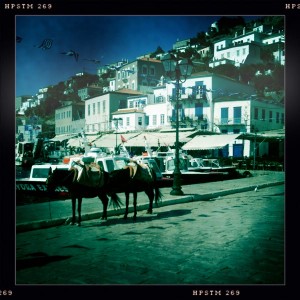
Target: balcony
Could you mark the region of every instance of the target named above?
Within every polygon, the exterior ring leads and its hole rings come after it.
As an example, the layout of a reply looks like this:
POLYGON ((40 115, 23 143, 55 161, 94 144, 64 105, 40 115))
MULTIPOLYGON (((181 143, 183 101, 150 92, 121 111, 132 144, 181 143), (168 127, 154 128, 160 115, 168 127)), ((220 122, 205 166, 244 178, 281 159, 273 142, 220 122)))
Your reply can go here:
POLYGON ((215 119, 215 124, 219 126, 224 126, 241 125, 246 125, 246 123, 241 121, 243 120, 240 118, 235 118, 231 119, 227 118, 222 118, 220 119, 215 119))

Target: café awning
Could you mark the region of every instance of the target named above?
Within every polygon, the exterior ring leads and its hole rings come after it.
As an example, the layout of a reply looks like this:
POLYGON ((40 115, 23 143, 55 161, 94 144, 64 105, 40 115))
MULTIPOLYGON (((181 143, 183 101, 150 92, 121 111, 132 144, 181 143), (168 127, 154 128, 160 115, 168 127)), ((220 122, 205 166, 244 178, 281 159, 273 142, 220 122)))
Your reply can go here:
POLYGON ((218 135, 200 135, 196 136, 182 147, 183 150, 204 150, 217 149, 221 149, 227 145, 233 143, 234 141, 240 134, 222 134, 218 135))
MULTIPOLYGON (((129 133, 131 134, 125 133, 119 133, 115 134, 106 134, 101 137, 95 141, 94 142, 95 146, 98 147, 112 148, 116 146, 116 141, 118 145, 122 142, 122 139, 129 140, 138 134, 136 133, 129 133)), ((124 144, 127 146, 127 143, 124 144)))
POLYGON ((49 139, 51 141, 58 142, 56 141, 61 142, 65 140, 68 140, 78 135, 78 133, 74 134, 76 133, 72 134, 65 134, 57 135, 53 138, 49 139))
MULTIPOLYGON (((125 147, 145 147, 146 143, 145 138, 149 147, 170 146, 174 146, 175 140, 176 140, 175 131, 172 132, 152 132, 126 133, 122 133, 112 134, 107 134, 103 136, 95 141, 95 145, 98 147, 106 147, 110 148, 115 147, 117 139, 117 144, 121 143, 123 138, 125 147)), ((179 142, 189 142, 192 138, 188 136, 193 133, 186 131, 188 132, 179 132, 179 142)))
POLYGON ((239 135, 238 139, 251 140, 249 141, 264 142, 281 141, 285 140, 285 130, 283 129, 279 129, 277 130, 273 130, 261 132, 253 133, 243 133, 239 135))
MULTIPOLYGON (((174 146, 176 138, 176 134, 174 130, 174 132, 144 132, 133 138, 128 140, 125 144, 125 146, 132 147, 144 147, 146 143, 150 146, 148 147, 170 146, 170 147, 174 146)), ((184 143, 187 142, 193 138, 191 138, 187 137, 192 134, 190 133, 192 132, 179 132, 179 141, 184 143)))

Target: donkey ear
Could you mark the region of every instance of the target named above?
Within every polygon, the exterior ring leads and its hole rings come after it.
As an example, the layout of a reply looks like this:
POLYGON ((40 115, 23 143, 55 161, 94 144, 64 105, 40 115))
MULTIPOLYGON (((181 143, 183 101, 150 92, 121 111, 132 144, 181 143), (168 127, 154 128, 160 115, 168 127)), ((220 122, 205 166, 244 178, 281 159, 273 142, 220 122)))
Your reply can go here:
POLYGON ((48 174, 49 176, 52 175, 52 168, 50 166, 48 174))

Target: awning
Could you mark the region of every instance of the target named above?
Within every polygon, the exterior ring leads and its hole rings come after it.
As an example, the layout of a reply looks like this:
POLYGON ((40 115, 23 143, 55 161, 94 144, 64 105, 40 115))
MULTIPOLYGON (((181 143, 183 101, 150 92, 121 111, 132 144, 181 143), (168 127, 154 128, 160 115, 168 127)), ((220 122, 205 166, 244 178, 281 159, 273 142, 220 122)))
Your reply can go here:
POLYGON ((84 147, 82 138, 72 138, 68 140, 67 145, 70 147, 84 147))
MULTIPOLYGON (((176 138, 176 134, 175 131, 173 132, 144 132, 135 137, 131 139, 128 139, 126 143, 125 142, 125 146, 134 147, 145 147, 146 143, 146 141, 149 147, 170 146, 170 147, 174 146, 176 138)), ((184 143, 190 141, 192 138, 187 137, 192 134, 190 133, 192 132, 179 132, 179 141, 184 143)))
POLYGON ((78 133, 74 134, 76 133, 72 134, 65 134, 57 135, 53 138, 48 140, 53 141, 57 141, 61 142, 65 140, 72 139, 70 138, 74 137, 78 135, 78 133))
POLYGON ((228 144, 230 144, 234 142, 234 140, 241 134, 222 134, 218 135, 200 135, 196 136, 182 147, 183 150, 205 150, 216 149, 220 149, 224 147, 228 144))
MULTIPOLYGON (((126 140, 127 141, 140 133, 129 133, 131 134, 123 133, 118 133, 116 134, 106 134, 101 137, 93 142, 93 143, 97 147, 114 148, 116 145, 116 141, 118 145, 122 142, 122 138, 126 140)), ((127 143, 125 143, 125 146, 127 146, 127 143)))
MULTIPOLYGON (((78 137, 76 137, 70 138, 68 141, 68 146, 73 147, 84 147, 84 140, 81 135, 80 133, 78 137)), ((88 143, 94 144, 96 140, 100 138, 100 135, 98 134, 86 134, 85 136, 87 140, 88 143)))
MULTIPOLYGON (((176 134, 174 130, 174 132, 149 132, 130 133, 130 134, 126 133, 122 133, 112 134, 107 134, 98 139, 94 142, 97 147, 105 147, 110 148, 115 147, 116 143, 116 139, 118 146, 122 141, 121 137, 123 138, 125 147, 146 147, 145 138, 149 147, 170 146, 174 146, 176 138, 176 134)), ((190 132, 179 132, 179 142, 189 142, 192 138, 187 136, 193 134, 190 132)))
POLYGON ((283 141, 285 138, 285 131, 284 129, 280 129, 278 130, 272 130, 263 132, 251 133, 243 133, 239 135, 238 139, 250 140, 251 141, 262 142, 279 141, 283 141))

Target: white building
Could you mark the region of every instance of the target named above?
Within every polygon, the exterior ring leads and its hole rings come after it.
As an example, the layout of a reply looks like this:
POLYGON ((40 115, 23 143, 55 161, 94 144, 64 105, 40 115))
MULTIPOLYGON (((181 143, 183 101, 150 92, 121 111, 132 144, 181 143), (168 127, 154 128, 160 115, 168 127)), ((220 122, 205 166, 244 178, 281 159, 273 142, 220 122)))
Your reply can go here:
POLYGON ((232 64, 238 67, 244 64, 255 64, 263 62, 260 57, 261 51, 262 48, 266 48, 267 45, 273 44, 277 44, 277 49, 274 49, 273 53, 275 61, 280 61, 280 63, 284 65, 284 46, 278 47, 280 43, 284 44, 284 33, 280 32, 275 34, 273 34, 271 30, 263 25, 255 26, 251 32, 246 32, 244 27, 241 36, 236 32, 234 38, 227 37, 217 41, 214 44, 214 56, 212 60, 208 65, 212 68, 222 64, 232 64))
MULTIPOLYGON (((249 96, 255 93, 254 88, 223 76, 214 74, 207 72, 202 72, 193 75, 180 85, 179 98, 179 113, 180 127, 198 127, 203 130, 216 131, 217 127, 214 123, 214 99, 223 95, 228 95, 234 93, 241 93, 249 96)), ((138 117, 133 115, 139 113, 139 118, 142 118, 141 110, 143 110, 145 119, 139 123, 137 130, 144 128, 150 130, 175 127, 176 113, 175 105, 176 97, 175 83, 168 82, 153 88, 153 100, 151 95, 128 97, 127 108, 132 109, 127 112, 125 110, 114 112, 114 118, 125 118, 121 115, 127 115, 122 124, 122 130, 134 130, 129 119, 135 120, 138 117), (134 108, 138 110, 135 111, 131 110, 134 108), (127 116, 130 111, 131 116, 127 116)))
POLYGON ((279 31, 279 32, 269 35, 265 38, 262 41, 265 46, 264 47, 272 52, 274 57, 274 60, 282 65, 285 65, 285 34, 283 31, 279 31))
POLYGON ((86 122, 85 129, 86 133, 92 133, 105 132, 109 131, 113 129, 112 124, 112 113, 117 111, 118 109, 127 107, 127 97, 142 94, 137 91, 127 89, 123 89, 118 91, 110 92, 104 94, 93 98, 87 99, 85 102, 85 118, 86 122))
POLYGON ((152 92, 152 87, 156 86, 164 72, 163 66, 160 60, 155 59, 147 57, 140 57, 133 61, 128 63, 124 64, 116 69, 116 77, 110 80, 109 91, 116 91, 124 88, 126 89, 137 90, 143 93, 152 92))
POLYGON ((145 113, 142 108, 128 108, 126 109, 120 109, 117 111, 112 113, 112 129, 113 129, 117 132, 138 131, 145 130, 146 128, 145 119, 146 121, 145 114, 145 113))
MULTIPOLYGON (((193 75, 181 84, 180 91, 179 114, 182 127, 199 126, 202 130, 216 131, 216 127, 214 123, 214 99, 215 99, 223 95, 229 95, 235 93, 240 93, 250 95, 254 94, 255 90, 252 86, 243 84, 237 81, 227 77, 207 72, 200 72, 193 75)), ((174 84, 169 83, 166 84, 167 94, 167 101, 171 101, 172 106, 172 110, 169 115, 172 123, 175 119, 175 108, 174 104, 176 99, 175 93, 176 91, 174 84)))
MULTIPOLYGON (((280 104, 271 103, 251 97, 246 97, 241 94, 237 94, 229 97, 220 97, 219 99, 215 99, 214 104, 214 124, 219 128, 218 132, 224 134, 236 134, 258 132, 281 129, 284 127, 284 107, 280 104)), ((235 140, 229 147, 229 156, 234 156, 234 154, 242 150, 243 156, 253 156, 254 147, 254 143, 252 143, 248 140, 243 141, 239 140, 235 140)), ((269 151, 269 143, 265 142, 261 142, 258 148, 257 155, 261 156, 266 155, 269 151)))
POLYGON ((84 112, 85 108, 84 103, 75 104, 70 101, 69 102, 67 101, 63 106, 55 110, 55 134, 58 135, 76 133, 80 133, 82 129, 83 129, 85 125, 84 112))

